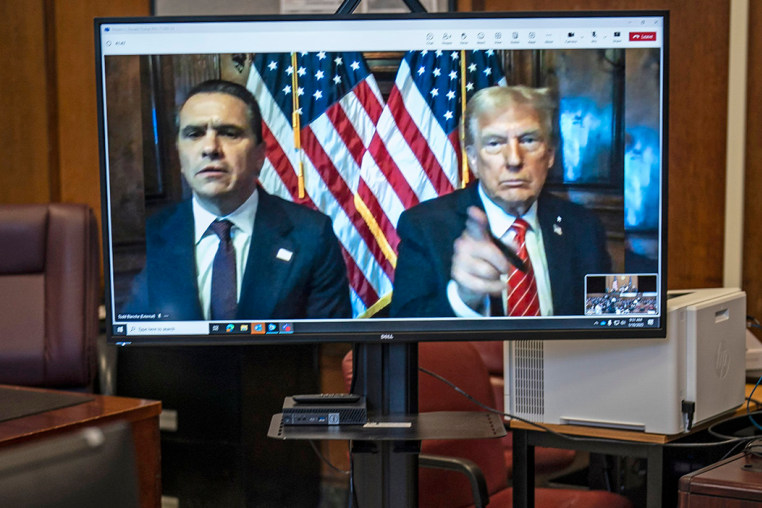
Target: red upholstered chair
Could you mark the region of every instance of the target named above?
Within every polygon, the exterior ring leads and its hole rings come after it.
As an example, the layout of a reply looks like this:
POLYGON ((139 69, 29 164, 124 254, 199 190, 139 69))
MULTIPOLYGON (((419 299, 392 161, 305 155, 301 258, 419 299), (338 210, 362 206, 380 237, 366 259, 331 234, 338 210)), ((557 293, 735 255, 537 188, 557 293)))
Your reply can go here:
MULTIPOLYGON (((472 343, 479 353, 489 373, 490 382, 493 390, 495 401, 495 408, 504 413, 504 368, 503 341, 477 341, 472 343)), ((576 451, 555 448, 535 447, 535 473, 540 474, 547 474, 559 472, 570 466, 576 457, 576 451)), ((502 440, 506 462, 509 472, 509 476, 512 476, 512 435, 510 431, 502 440)))
MULTIPOLYGON (((443 376, 486 405, 494 408, 495 402, 488 372, 476 348, 468 342, 420 343, 419 348, 419 366, 443 376)), ((422 442, 421 455, 453 457, 473 462, 480 468, 486 480, 490 507, 512 507, 512 489, 508 487, 508 472, 502 447, 498 440, 426 440, 422 442)), ((452 471, 423 467, 419 471, 419 507, 450 508, 470 506, 474 504, 472 489, 465 475, 452 471)), ((537 488, 535 492, 535 505, 540 508, 632 508, 630 501, 619 495, 603 491, 537 488)), ((421 372, 419 376, 419 411, 476 411, 480 408, 442 382, 421 372)), ((352 358, 350 352, 344 359, 342 366, 346 384, 351 384, 352 358)))
POLYGON ((82 390, 92 390, 96 369, 96 342, 98 331, 99 276, 98 233, 94 215, 88 206, 73 204, 0 205, 0 320, 3 330, 0 336, 0 383, 82 390))

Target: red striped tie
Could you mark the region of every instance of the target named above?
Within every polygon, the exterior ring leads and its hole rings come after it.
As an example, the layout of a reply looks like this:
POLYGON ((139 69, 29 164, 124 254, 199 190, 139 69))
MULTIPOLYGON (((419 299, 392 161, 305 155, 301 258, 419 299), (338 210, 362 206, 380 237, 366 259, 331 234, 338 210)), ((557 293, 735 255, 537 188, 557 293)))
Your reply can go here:
POLYGON ((512 266, 508 281, 508 316, 540 316, 540 308, 537 287, 532 266, 526 249, 525 234, 528 228, 528 223, 519 217, 511 227, 515 234, 515 242, 518 247, 518 255, 525 263, 527 269, 525 273, 512 266))

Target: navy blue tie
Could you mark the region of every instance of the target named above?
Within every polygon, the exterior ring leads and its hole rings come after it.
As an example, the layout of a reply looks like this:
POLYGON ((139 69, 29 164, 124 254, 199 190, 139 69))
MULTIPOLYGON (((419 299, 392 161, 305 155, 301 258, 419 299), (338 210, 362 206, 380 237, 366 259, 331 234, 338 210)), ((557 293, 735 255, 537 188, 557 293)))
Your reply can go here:
POLYGON ((210 315, 212 320, 230 320, 235 318, 237 308, 236 257, 230 234, 233 224, 227 220, 216 220, 210 225, 210 229, 219 237, 219 246, 213 261, 210 308, 210 315))

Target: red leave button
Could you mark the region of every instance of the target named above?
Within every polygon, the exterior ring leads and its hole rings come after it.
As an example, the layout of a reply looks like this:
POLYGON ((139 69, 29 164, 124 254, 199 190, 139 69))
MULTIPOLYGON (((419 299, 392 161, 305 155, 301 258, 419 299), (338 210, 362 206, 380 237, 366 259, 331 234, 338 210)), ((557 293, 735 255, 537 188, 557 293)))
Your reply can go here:
POLYGON ((656 41, 656 32, 630 32, 629 37, 629 41, 656 41))

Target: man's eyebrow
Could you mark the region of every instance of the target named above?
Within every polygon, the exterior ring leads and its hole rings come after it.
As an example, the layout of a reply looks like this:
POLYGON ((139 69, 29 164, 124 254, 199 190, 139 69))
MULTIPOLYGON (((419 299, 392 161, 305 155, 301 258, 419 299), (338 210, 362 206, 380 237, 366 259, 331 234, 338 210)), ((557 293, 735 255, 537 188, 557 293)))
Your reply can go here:
POLYGON ((508 138, 509 136, 503 133, 498 133, 482 132, 480 136, 481 139, 493 138, 497 138, 504 139, 508 138))
POLYGON ((182 135, 190 134, 196 131, 201 131, 205 132, 209 127, 216 132, 225 131, 229 131, 246 132, 247 127, 232 123, 228 123, 212 124, 211 126, 207 123, 199 123, 197 124, 188 124, 182 127, 180 131, 182 135))
POLYGON ((232 123, 226 123, 224 124, 214 124, 210 127, 216 131, 233 129, 235 130, 246 131, 247 127, 232 123))
POLYGON ((198 130, 206 130, 206 125, 202 124, 188 124, 182 127, 180 132, 183 134, 187 134, 198 130))

